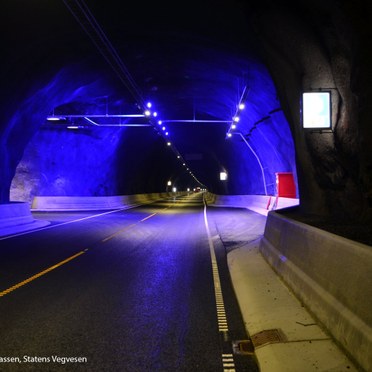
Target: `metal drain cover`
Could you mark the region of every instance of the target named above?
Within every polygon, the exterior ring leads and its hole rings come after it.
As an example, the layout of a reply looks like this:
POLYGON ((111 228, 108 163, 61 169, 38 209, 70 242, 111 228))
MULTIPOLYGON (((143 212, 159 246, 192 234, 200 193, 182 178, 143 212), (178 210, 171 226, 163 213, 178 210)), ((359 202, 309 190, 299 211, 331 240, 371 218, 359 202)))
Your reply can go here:
POLYGON ((245 355, 250 355, 254 354, 254 348, 253 344, 251 340, 237 340, 239 341, 235 341, 232 343, 233 349, 234 354, 245 355))
POLYGON ((255 348, 268 344, 285 342, 286 338, 282 331, 279 329, 271 329, 267 330, 264 330, 251 336, 252 343, 255 348))

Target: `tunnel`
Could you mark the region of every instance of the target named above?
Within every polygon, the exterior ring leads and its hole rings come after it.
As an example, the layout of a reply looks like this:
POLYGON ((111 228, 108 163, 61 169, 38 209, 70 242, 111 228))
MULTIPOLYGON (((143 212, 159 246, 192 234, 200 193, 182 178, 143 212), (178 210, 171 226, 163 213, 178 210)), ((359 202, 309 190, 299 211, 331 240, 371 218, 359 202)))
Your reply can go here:
POLYGON ((2 26, 0 164, 0 206, 24 204, 29 211, 35 208, 35 201, 44 198, 109 198, 177 192, 186 193, 203 190, 214 200, 230 200, 230 205, 240 200, 259 200, 266 214, 274 212, 278 201, 289 198, 294 206, 277 211, 280 218, 289 218, 366 245, 372 245, 372 173, 371 88, 370 10, 363 0, 298 1, 294 4, 286 1, 190 1, 185 3, 72 0, 27 2, 22 0, 7 0, 2 3, 1 22, 2 26), (305 93, 328 98, 328 125, 305 127, 305 93))
MULTIPOLYGON (((163 191, 168 180, 175 180, 180 190, 202 185, 217 195, 276 195, 276 172, 292 172, 301 213, 331 218, 371 221, 369 138, 366 101, 369 93, 360 71, 365 68, 368 52, 360 48, 354 59, 357 37, 366 35, 366 25, 357 23, 358 16, 363 10, 363 4, 354 7, 349 15, 348 2, 318 6, 303 1, 293 8, 284 4, 262 6, 238 2, 217 4, 211 11, 209 2, 179 10, 147 4, 143 12, 132 4, 125 14, 138 15, 121 19, 118 14, 111 14, 115 4, 104 6, 91 2, 88 9, 97 19, 97 25, 87 25, 89 17, 76 10, 76 4, 39 5, 38 10, 30 10, 22 3, 16 17, 4 19, 3 24, 9 27, 3 45, 3 108, 1 201, 31 201, 34 195, 108 195, 163 191), (332 119, 331 130, 303 130, 302 125, 302 91, 330 91, 332 119), (153 104, 150 117, 125 117, 125 115, 144 115, 148 103, 153 104), (229 174, 225 183, 219 180, 220 171, 229 174), (55 122, 46 120, 52 115, 65 119, 55 122), (323 27, 321 20, 327 20, 327 27, 323 27)), ((11 3, 7 3, 8 13, 14 14, 11 3)))

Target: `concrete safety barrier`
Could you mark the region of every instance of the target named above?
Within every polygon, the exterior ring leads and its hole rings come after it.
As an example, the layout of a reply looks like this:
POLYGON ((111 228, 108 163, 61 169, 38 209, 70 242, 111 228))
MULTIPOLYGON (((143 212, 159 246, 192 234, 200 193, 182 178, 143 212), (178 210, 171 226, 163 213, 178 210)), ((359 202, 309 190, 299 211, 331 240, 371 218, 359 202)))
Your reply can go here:
POLYGON ((32 223, 34 219, 30 211, 29 203, 24 202, 13 202, 5 204, 0 204, 0 228, 6 228, 11 226, 32 223))
POLYGON ((13 202, 5 204, 0 204, 0 236, 9 236, 18 233, 36 229, 47 226, 50 222, 34 218, 31 212, 35 211, 89 211, 119 209, 149 203, 163 199, 181 196, 188 193, 182 192, 170 193, 154 193, 119 196, 89 197, 45 196, 39 196, 35 197, 30 208, 29 202, 13 202))
POLYGON ((46 226, 51 223, 48 221, 38 220, 34 219, 31 213, 29 203, 23 202, 13 202, 5 204, 0 204, 0 237, 9 236, 16 233, 32 230, 46 226))
POLYGON ((269 212, 264 234, 260 244, 260 251, 272 267, 303 303, 307 307, 352 359, 367 371, 372 371, 372 277, 371 273, 372 265, 372 247, 347 239, 291 219, 276 212, 269 212))
POLYGON ((104 210, 120 208, 131 205, 144 204, 171 197, 177 197, 186 194, 182 192, 172 193, 154 193, 129 195, 113 196, 38 196, 34 197, 31 207, 32 211, 77 211, 100 210, 104 210))

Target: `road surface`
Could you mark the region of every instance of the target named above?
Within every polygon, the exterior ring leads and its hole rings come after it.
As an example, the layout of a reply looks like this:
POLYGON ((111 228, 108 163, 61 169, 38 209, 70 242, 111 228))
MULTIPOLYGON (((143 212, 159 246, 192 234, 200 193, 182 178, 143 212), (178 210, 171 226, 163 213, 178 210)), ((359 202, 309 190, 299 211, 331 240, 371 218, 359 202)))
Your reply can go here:
POLYGON ((244 327, 228 274, 225 250, 208 215, 210 208, 205 208, 201 192, 177 199, 171 199, 131 209, 89 213, 39 213, 38 217, 52 221, 51 225, 41 230, 0 239, 0 371, 132 371, 137 372, 198 371, 203 372, 234 371, 258 371, 253 356, 236 353, 236 341, 248 339, 244 327))

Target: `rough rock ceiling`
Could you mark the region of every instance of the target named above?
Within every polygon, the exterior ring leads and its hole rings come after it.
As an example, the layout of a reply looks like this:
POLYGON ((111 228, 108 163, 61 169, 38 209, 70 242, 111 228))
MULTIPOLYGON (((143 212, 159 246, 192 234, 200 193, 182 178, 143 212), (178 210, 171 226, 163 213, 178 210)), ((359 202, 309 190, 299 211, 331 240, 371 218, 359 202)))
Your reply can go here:
MULTIPOLYGON (((28 109, 37 107, 44 116, 43 122, 29 127, 29 139, 41 125, 65 130, 67 126, 81 127, 97 130, 106 125, 151 124, 170 146, 181 163, 191 168, 193 178, 216 191, 239 193, 275 193, 275 171, 295 171, 293 146, 288 126, 281 110, 274 86, 268 73, 258 58, 248 25, 241 11, 241 4, 233 1, 211 2, 191 2, 173 5, 149 2, 129 4, 117 1, 66 1, 54 4, 22 4, 12 25, 14 44, 9 43, 7 50, 14 55, 16 61, 5 80, 16 75, 8 84, 12 87, 16 83, 33 86, 30 96, 26 89, 21 93, 16 93, 28 109), (221 189, 216 178, 221 170, 227 170, 230 175, 230 187, 221 189), (152 102, 151 117, 117 117, 124 114, 144 115, 147 102, 152 102), (60 115, 67 119, 55 124, 44 119, 49 115, 60 115), (37 98, 35 86, 43 87, 45 94, 37 98), (110 88, 98 82, 97 76, 110 81, 110 88), (244 111, 237 108, 241 100, 246 104, 244 111), (64 79, 66 68, 75 71, 64 79), (234 134, 230 140, 225 138, 229 131, 234 134), (233 120, 239 115, 239 123, 233 120)), ((6 10, 14 15, 16 6, 8 1, 6 10)), ((13 138, 25 134, 17 123, 13 138)), ((21 116, 18 109, 18 116, 11 118, 10 122, 18 123, 21 116)))

